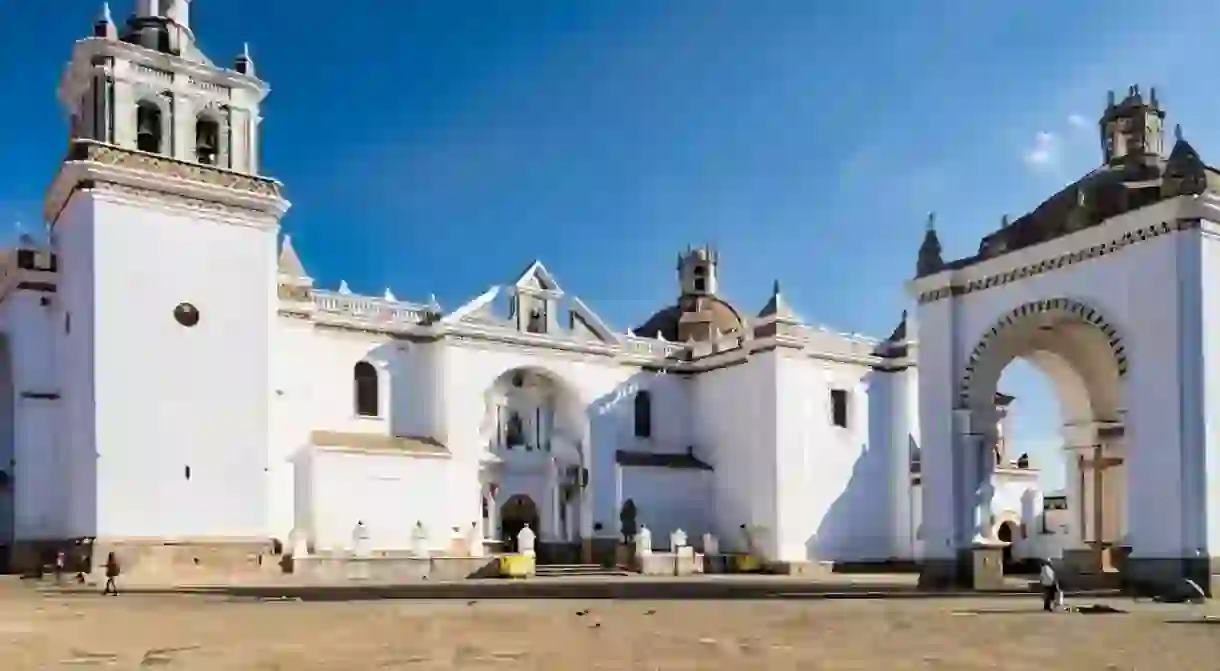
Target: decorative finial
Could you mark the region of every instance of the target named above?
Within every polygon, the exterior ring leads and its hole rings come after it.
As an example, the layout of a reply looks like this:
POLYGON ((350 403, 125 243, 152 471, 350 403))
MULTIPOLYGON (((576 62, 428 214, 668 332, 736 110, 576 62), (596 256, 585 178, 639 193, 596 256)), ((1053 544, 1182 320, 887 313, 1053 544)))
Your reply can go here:
POLYGON ((254 77, 256 72, 253 60, 250 54, 249 46, 248 42, 243 42, 243 46, 242 51, 235 60, 234 65, 234 70, 241 74, 254 77))
POLYGON ((1115 93, 1112 89, 1107 92, 1107 107, 1110 108, 1114 107, 1116 102, 1115 93))
POLYGON ((1008 214, 1004 214, 1001 218, 1001 228, 1005 228, 1009 226, 1010 222, 1010 218, 1008 214))
POLYGON ((94 25, 94 36, 106 39, 117 39, 117 28, 114 22, 108 2, 103 2, 101 15, 94 25))
POLYGON ((934 211, 928 213, 926 223, 926 230, 930 232, 935 230, 935 223, 936 215, 934 211))
POLYGON ((345 280, 341 280, 338 290, 338 293, 344 295, 349 295, 352 293, 350 288, 348 284, 345 280))
POLYGON ((1175 124, 1174 132, 1175 142, 1182 142, 1184 138, 1182 129, 1181 124, 1175 124))
POLYGON ((397 298, 389 287, 386 287, 383 296, 383 300, 391 302, 396 302, 397 298))
POLYGON ((780 283, 778 279, 775 279, 773 283, 773 295, 776 296, 780 295, 781 291, 780 283))
POLYGON ((1158 106, 1158 102, 1157 93, 1156 87, 1150 87, 1149 93, 1151 106, 1156 107, 1158 106))

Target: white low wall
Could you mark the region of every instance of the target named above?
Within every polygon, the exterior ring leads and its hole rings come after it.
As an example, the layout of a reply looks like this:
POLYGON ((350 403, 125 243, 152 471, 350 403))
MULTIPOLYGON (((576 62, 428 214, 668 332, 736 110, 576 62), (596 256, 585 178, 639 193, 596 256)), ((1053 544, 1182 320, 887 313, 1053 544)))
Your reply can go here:
POLYGON ((637 523, 647 526, 652 534, 654 549, 669 549, 669 535, 679 527, 687 534, 688 544, 698 545, 703 534, 712 530, 713 509, 712 484, 712 471, 655 467, 620 467, 619 472, 622 490, 621 501, 633 500, 637 509, 637 523))
POLYGON ((370 550, 410 550, 415 523, 421 522, 428 534, 428 549, 447 548, 455 521, 450 519, 444 502, 451 461, 447 459, 386 454, 323 450, 314 448, 308 480, 311 490, 298 499, 307 506, 312 527, 309 531, 318 551, 349 548, 356 522, 363 522, 368 531, 370 550))

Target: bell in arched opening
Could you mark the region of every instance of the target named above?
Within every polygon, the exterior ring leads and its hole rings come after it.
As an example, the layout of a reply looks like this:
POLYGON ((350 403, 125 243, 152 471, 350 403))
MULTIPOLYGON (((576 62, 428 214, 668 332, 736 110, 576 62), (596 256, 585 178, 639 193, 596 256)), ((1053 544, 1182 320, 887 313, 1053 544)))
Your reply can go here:
POLYGON ((140 103, 137 107, 137 125, 136 132, 137 148, 141 151, 152 153, 160 153, 162 149, 162 133, 161 112, 159 108, 149 103, 140 103))
POLYGON ((196 124, 196 158, 199 163, 207 165, 216 165, 219 157, 219 126, 213 119, 199 118, 196 124))

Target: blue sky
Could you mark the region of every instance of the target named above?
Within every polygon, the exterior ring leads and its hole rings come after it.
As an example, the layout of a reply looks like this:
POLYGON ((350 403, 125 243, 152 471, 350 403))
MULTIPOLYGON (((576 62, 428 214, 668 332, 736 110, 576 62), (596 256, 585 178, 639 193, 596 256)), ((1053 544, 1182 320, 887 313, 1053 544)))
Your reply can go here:
MULTIPOLYGON (((673 255, 688 243, 713 242, 721 249, 723 292, 745 312, 760 309, 775 278, 806 318, 846 330, 885 335, 908 303, 901 284, 911 273, 927 211, 935 209, 947 256, 968 255, 1005 214, 1019 215, 1099 162, 1095 121, 1108 88, 1156 84, 1172 118, 1204 154, 1220 140, 1204 121, 1220 113, 1205 47, 1217 32, 1220 4, 1206 0, 1074 0, 941 0, 834 3, 770 0, 530 0, 408 0, 335 4, 300 0, 194 0, 193 26, 207 54, 227 64, 247 40, 261 74, 274 88, 265 108, 265 169, 284 182, 294 206, 284 223, 312 275, 331 287, 345 278, 356 292, 380 293, 388 284, 400 298, 423 299, 432 292, 449 308, 510 277, 535 256, 614 326, 625 330, 674 297, 673 255)), ((73 40, 87 34, 101 4, 90 1, 1 0, 0 89, 22 104, 0 105, 5 150, 0 155, 0 230, 39 227, 39 202, 64 145, 65 125, 54 87, 73 40)), ((1005 387, 1019 396, 1017 438, 1039 453, 1052 443, 1056 411, 1046 383, 1027 369, 1014 370, 1005 387)), ((112 10, 121 21, 135 0, 114 0, 112 10)))

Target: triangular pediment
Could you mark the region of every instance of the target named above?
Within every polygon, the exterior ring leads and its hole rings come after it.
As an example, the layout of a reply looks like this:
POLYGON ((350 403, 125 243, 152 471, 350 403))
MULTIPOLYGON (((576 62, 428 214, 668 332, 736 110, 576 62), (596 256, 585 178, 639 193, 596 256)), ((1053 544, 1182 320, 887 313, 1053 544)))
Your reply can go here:
POLYGON ((514 286, 521 289, 529 289, 553 292, 561 292, 560 287, 551 274, 540 261, 534 260, 516 280, 514 286))
POLYGON ((533 260, 511 285, 493 287, 446 316, 442 321, 456 325, 461 324, 580 342, 613 345, 619 342, 618 337, 596 313, 577 297, 563 293, 558 283, 541 262, 533 260))

